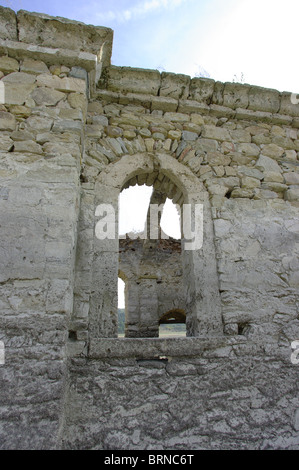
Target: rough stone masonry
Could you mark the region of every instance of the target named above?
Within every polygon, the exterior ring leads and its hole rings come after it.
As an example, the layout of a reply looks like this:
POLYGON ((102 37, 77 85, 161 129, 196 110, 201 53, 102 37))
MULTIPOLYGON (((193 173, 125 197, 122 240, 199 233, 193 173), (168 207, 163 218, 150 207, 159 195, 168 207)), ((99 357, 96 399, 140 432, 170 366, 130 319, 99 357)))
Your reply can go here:
MULTIPOLYGON (((113 33, 109 28, 89 26, 75 21, 0 7, 0 90, 4 93, 0 107, 0 340, 6 352, 0 365, 0 449, 185 449, 299 449, 299 366, 292 358, 292 344, 299 339, 299 105, 293 104, 290 93, 243 84, 218 82, 211 79, 111 65, 113 33), (98 204, 110 204, 118 215, 118 198, 122 189, 136 185, 147 185, 179 204, 203 204, 203 247, 199 250, 182 250, 177 262, 181 275, 177 293, 186 316, 187 338, 117 337, 117 281, 119 273, 119 239, 99 240, 95 235, 98 204)), ((163 282, 173 274, 164 261, 159 278, 151 277, 150 290, 144 278, 143 298, 151 300, 157 281, 163 298, 163 282)), ((149 319, 151 303, 136 304, 135 317, 149 319)), ((136 271, 135 282, 141 282, 136 271)))

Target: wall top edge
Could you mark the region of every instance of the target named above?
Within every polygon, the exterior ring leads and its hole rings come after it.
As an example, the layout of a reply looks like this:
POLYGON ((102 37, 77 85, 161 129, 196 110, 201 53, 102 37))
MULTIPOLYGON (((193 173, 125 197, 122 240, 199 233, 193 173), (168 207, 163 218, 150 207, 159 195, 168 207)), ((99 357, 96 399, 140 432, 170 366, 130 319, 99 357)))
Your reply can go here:
POLYGON ((199 77, 191 77, 187 75, 149 69, 111 65, 111 61, 113 41, 113 30, 107 27, 88 25, 79 21, 56 17, 41 13, 20 10, 16 13, 11 9, 0 6, 0 53, 21 60, 25 57, 36 58, 40 60, 44 60, 47 64, 60 62, 68 66, 79 65, 85 68, 89 71, 96 70, 96 81, 98 90, 126 95, 130 93, 155 97, 155 108, 160 110, 160 101, 164 101, 161 109, 182 112, 201 112, 197 105, 206 107, 217 106, 233 110, 240 117, 244 109, 244 118, 248 118, 246 113, 269 113, 264 116, 257 116, 258 119, 268 119, 272 120, 272 116, 279 116, 279 121, 283 120, 283 116, 294 118, 299 118, 299 100, 297 94, 286 91, 280 91, 270 88, 242 83, 220 82, 211 78, 199 77), (98 82, 99 70, 95 68, 97 63, 101 64, 102 74, 98 82), (175 102, 180 103, 179 108, 175 102))
POLYGON ((202 106, 221 106, 236 111, 241 109, 251 112, 262 112, 271 115, 284 115, 294 117, 299 117, 299 100, 297 94, 286 91, 279 91, 275 89, 254 85, 231 82, 221 82, 210 78, 200 77, 191 78, 191 76, 156 70, 124 66, 111 65, 103 70, 102 76, 98 84, 98 90, 125 95, 130 93, 151 96, 161 100, 169 100, 169 106, 171 100, 183 102, 196 112, 197 102, 202 106))
POLYGON ((0 6, 0 39, 16 41, 27 44, 57 49, 68 49, 75 52, 84 52, 97 55, 98 59, 106 66, 110 65, 112 52, 113 36, 113 30, 107 27, 88 25, 78 21, 60 17, 56 17, 41 13, 31 12, 21 10, 15 12, 9 8, 0 6))

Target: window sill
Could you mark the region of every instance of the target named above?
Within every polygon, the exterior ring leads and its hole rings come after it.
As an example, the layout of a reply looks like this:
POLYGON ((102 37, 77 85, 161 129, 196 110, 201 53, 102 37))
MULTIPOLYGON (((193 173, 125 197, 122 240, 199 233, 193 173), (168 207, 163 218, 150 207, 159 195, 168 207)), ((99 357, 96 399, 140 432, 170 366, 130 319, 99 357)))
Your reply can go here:
MULTIPOLYGON (((199 337, 147 338, 100 338, 90 342, 88 357, 93 359, 122 358, 149 359, 160 359, 166 357, 190 357, 201 356, 207 351, 217 351, 218 357, 228 357, 232 352, 232 339, 224 336, 212 336, 209 338, 205 337, 199 337)), ((245 337, 243 341, 239 338, 239 342, 247 342, 245 337)))

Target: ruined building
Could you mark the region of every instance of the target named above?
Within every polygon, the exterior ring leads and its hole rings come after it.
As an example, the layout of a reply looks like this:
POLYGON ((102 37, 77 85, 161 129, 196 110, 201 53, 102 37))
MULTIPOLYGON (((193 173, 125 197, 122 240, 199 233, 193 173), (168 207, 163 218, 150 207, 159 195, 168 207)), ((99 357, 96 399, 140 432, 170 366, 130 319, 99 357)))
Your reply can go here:
POLYGON ((0 338, 1 344, 0 385, 0 449, 299 449, 299 429, 298 360, 296 346, 299 341, 299 105, 290 92, 169 73, 111 65, 113 32, 109 28, 89 26, 78 22, 0 7, 0 230, 0 338), (119 193, 125 188, 136 185, 154 186, 153 196, 184 206, 202 207, 202 243, 195 249, 186 249, 186 240, 132 240, 113 237, 97 237, 101 205, 113 208, 117 226, 119 193), (126 282, 127 313, 125 338, 117 336, 117 283, 119 274, 126 282), (159 323, 166 321, 186 322, 186 338, 158 338, 159 323))

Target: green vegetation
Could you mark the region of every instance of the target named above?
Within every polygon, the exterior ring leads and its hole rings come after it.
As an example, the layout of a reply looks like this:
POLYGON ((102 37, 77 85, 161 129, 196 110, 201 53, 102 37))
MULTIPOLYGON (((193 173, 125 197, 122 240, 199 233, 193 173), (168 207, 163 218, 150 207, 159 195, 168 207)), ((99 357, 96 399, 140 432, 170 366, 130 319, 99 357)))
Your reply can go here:
POLYGON ((125 309, 120 309, 119 307, 118 312, 118 335, 124 335, 125 327, 125 309))
MULTIPOLYGON (((162 324, 159 331, 161 337, 170 336, 185 336, 186 334, 186 329, 185 324, 162 324)), ((125 309, 118 309, 118 335, 120 336, 124 336, 125 326, 125 309)))
POLYGON ((159 331, 159 335, 160 337, 169 336, 186 336, 186 325, 184 324, 162 324, 160 327, 159 331))

